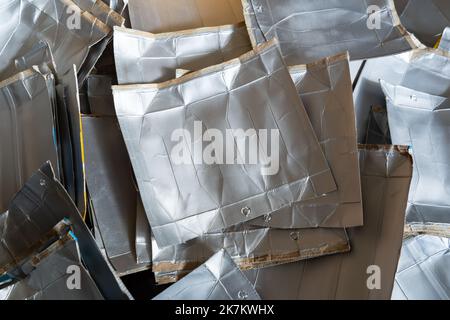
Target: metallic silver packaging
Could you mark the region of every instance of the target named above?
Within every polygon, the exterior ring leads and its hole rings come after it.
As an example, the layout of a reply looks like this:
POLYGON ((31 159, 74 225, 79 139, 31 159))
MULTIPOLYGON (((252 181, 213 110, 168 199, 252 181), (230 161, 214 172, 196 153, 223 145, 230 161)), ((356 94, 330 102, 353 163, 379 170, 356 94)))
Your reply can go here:
POLYGON ((286 0, 282 2, 275 0, 243 0, 244 14, 250 37, 253 45, 260 44, 275 37, 279 40, 282 54, 288 65, 306 64, 317 60, 343 52, 349 51, 351 60, 371 58, 393 54, 412 49, 421 45, 419 41, 407 32, 400 22, 392 0, 348 0, 344 1, 336 0, 286 0))
POLYGON ((25 54, 30 51, 34 44, 41 40, 47 41, 51 48, 56 64, 58 76, 62 76, 71 69, 73 64, 80 68, 92 47, 109 33, 110 28, 88 12, 82 10, 73 2, 69 0, 26 0, 22 1, 8 0, 0 5, 0 19, 5 22, 0 39, 0 46, 2 53, 2 58, 0 62, 0 79, 5 79, 15 73, 14 59, 25 54))
MULTIPOLYGON (((100 116, 82 116, 86 161, 86 179, 93 210, 98 224, 100 236, 104 245, 107 257, 119 275, 127 274, 149 268, 149 264, 138 264, 135 250, 137 219, 138 193, 134 184, 132 169, 116 117, 100 116)), ((150 235, 150 226, 144 222, 143 226, 147 228, 148 237, 150 235)))
POLYGON ((114 55, 116 65, 118 84, 163 82, 175 78, 175 69, 180 68, 195 71, 206 67, 224 62, 242 55, 252 49, 244 23, 234 25, 228 25, 216 27, 210 27, 166 33, 155 34, 124 28, 114 28, 114 55))
MULTIPOLYGON (((307 115, 275 42, 270 42, 241 57, 219 65, 213 66, 161 84, 152 84, 113 86, 113 92, 116 111, 128 150, 146 211, 156 240, 160 246, 173 245, 256 218, 287 206, 294 201, 312 198, 336 190, 336 185, 307 115), (231 142, 231 150, 235 149, 233 134, 227 134, 225 129, 240 130, 268 129, 279 133, 279 166, 275 173, 262 164, 217 165, 219 155, 215 155, 212 165, 192 160, 203 156, 196 151, 203 149, 202 140, 191 144, 184 134, 186 130, 191 135, 202 134, 203 128, 215 128, 231 142), (183 147, 189 162, 175 164, 173 148, 178 145, 183 147), (173 143, 173 132, 184 129, 180 144, 173 143)), ((233 155, 231 162, 251 163, 233 155)), ((268 161, 273 164, 277 161, 268 161)))
POLYGON ((203 263, 212 255, 225 248, 240 269, 252 269, 286 263, 349 251, 350 247, 345 229, 322 228, 310 229, 294 229, 288 230, 265 228, 253 228, 243 225, 223 232, 206 234, 198 238, 191 240, 186 243, 174 246, 160 247, 154 242, 152 248, 153 260, 152 258, 153 271, 157 273, 166 273, 192 270, 199 265, 203 263))
POLYGON ((50 161, 58 169, 57 147, 54 134, 54 113, 55 103, 54 99, 55 91, 54 79, 51 73, 42 73, 37 69, 29 69, 0 82, 0 135, 1 139, 0 166, 0 212, 4 212, 7 208, 15 193, 20 190, 28 178, 33 173, 46 161, 50 161))
POLYGON ((367 60, 354 90, 354 97, 357 121, 358 137, 358 142, 363 142, 367 131, 368 121, 371 107, 376 106, 382 106, 386 105, 385 96, 378 81, 381 79, 394 85, 401 85, 413 89, 435 95, 446 96, 450 95, 450 56, 448 36, 444 36, 438 49, 424 48, 415 50, 397 55, 367 60))
POLYGON ((409 197, 406 221, 412 224, 430 225, 436 228, 443 228, 450 236, 450 193, 447 186, 450 176, 450 149, 448 143, 447 135, 450 125, 450 102, 448 97, 429 94, 401 86, 392 85, 382 81, 381 85, 386 96, 389 122, 391 130, 392 143, 404 142, 412 146, 412 152, 415 164, 412 184, 409 197))
POLYGON ((417 236, 409 238, 404 241, 397 271, 395 278, 395 283, 392 295, 392 300, 450 300, 450 278, 448 272, 450 269, 450 240, 447 238, 442 238, 426 235, 417 236))
POLYGON ((212 1, 208 0, 128 0, 128 5, 131 23, 133 29, 156 33, 176 31, 195 28, 232 24, 238 23, 244 20, 242 9, 241 0, 216 0, 212 1))
POLYGON ((244 273, 253 284, 262 299, 390 299, 401 246, 405 211, 412 170, 412 160, 405 147, 383 146, 362 146, 359 153, 364 213, 364 226, 347 229, 352 248, 349 253, 340 254, 255 270, 244 271, 244 273), (373 284, 369 278, 376 270, 381 270, 379 282, 374 284, 379 289, 369 290, 368 283, 373 284))
POLYGON ((80 259, 80 253, 76 242, 72 239, 64 239, 56 242, 43 252, 33 258, 33 269, 25 278, 20 281, 0 290, 0 300, 104 300, 95 283, 83 265, 80 259), (79 272, 80 279, 73 280, 75 272, 79 272), (69 284, 74 287, 69 287, 69 284))
POLYGON ((78 77, 79 85, 83 84, 86 79, 111 41, 113 36, 112 28, 116 26, 123 26, 125 21, 124 17, 112 9, 101 0, 74 0, 81 9, 88 12, 108 26, 108 34, 100 41, 90 48, 89 53, 79 71, 78 77))
POLYGON ((103 258, 99 249, 89 230, 83 221, 76 207, 63 187, 56 179, 51 164, 47 162, 31 176, 20 191, 13 198, 6 213, 0 215, 0 274, 9 273, 21 275, 26 274, 29 258, 38 253, 54 238, 54 228, 62 219, 67 219, 76 238, 82 255, 83 262, 93 278, 103 297, 107 299, 128 299, 127 293, 121 288, 120 281, 116 278, 107 262, 103 258))
POLYGON ((234 262, 225 250, 221 250, 202 265, 174 284, 153 299, 158 300, 261 300, 258 294, 253 288, 251 284, 234 262))
POLYGON ((363 224, 363 211, 361 199, 361 193, 354 109, 352 95, 352 87, 347 54, 341 54, 336 56, 326 58, 307 65, 290 67, 289 70, 327 160, 329 164, 337 185, 337 190, 318 198, 294 203, 290 206, 278 211, 271 215, 271 219, 262 217, 249 222, 258 225, 274 228, 342 227, 359 226, 363 224))
POLYGON ((439 39, 440 36, 443 29, 450 26, 450 3, 446 0, 430 0, 426 1, 420 0, 394 0, 400 19, 403 25, 408 31, 412 33, 423 43, 430 47, 433 47, 439 39))

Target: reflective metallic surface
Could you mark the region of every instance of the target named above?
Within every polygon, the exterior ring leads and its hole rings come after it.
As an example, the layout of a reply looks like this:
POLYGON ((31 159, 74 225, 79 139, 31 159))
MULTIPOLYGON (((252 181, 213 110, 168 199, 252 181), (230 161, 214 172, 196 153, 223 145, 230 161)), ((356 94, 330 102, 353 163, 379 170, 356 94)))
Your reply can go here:
POLYGON ((207 260, 213 254, 225 248, 238 266, 242 269, 252 269, 312 258, 349 251, 350 247, 345 229, 329 229, 325 228, 311 229, 297 229, 285 230, 266 228, 251 228, 243 226, 239 226, 220 233, 207 234, 179 245, 159 248, 154 241, 153 246, 153 272, 170 272, 191 270, 207 260))
POLYGON ((251 45, 244 23, 240 24, 196 29, 167 33, 155 34, 117 27, 114 30, 114 51, 118 82, 120 84, 161 82, 175 78, 175 69, 180 68, 194 71, 235 58, 251 50, 251 45))
POLYGON ((33 270, 21 281, 10 286, 0 290, 0 300, 58 300, 62 299, 67 300, 104 300, 95 283, 87 271, 82 264, 77 244, 73 239, 63 241, 59 241, 51 248, 47 249, 35 266, 33 270), (67 270, 79 270, 80 277, 79 282, 73 282, 74 288, 70 289, 66 283, 71 283, 72 271, 68 274, 67 270))
POLYGON ((238 23, 244 20, 242 9, 241 0, 216 0, 212 1, 196 0, 128 0, 131 24, 133 29, 156 33, 183 30, 202 27, 218 26, 223 25, 238 23))
POLYGON ((420 41, 428 46, 433 47, 438 40, 444 27, 450 26, 450 3, 446 0, 430 0, 426 1, 420 0, 394 0, 396 8, 400 17, 401 22, 407 30, 415 35, 420 41))
POLYGON ((244 273, 254 285, 262 299, 386 299, 390 298, 401 245, 405 210, 412 169, 412 162, 404 147, 382 146, 363 146, 359 153, 364 211, 364 226, 347 229, 352 248, 351 252, 272 267, 246 271, 244 273), (378 266, 381 271, 380 286, 381 290, 370 290, 367 285, 369 276, 373 273, 369 266, 378 266))
POLYGON ((411 145, 415 164, 412 186, 409 197, 409 204, 407 212, 407 223, 431 224, 436 223, 450 223, 450 195, 447 186, 449 180, 450 164, 449 160, 450 154, 446 137, 450 126, 450 102, 448 98, 424 93, 401 86, 395 86, 382 81, 382 87, 387 100, 389 123, 397 130, 392 129, 391 134, 394 143, 407 142, 411 145))
POLYGON ((394 289, 392 295, 392 299, 397 300, 422 300, 429 299, 446 300, 450 299, 450 277, 448 272, 450 268, 450 240, 446 238, 441 238, 433 236, 424 235, 413 237, 405 240, 403 245, 396 276, 394 289))
POLYGON ((276 212, 269 221, 265 221, 263 217, 249 223, 278 228, 331 227, 344 227, 359 226, 363 224, 363 218, 356 136, 356 130, 351 81, 347 54, 329 57, 307 65, 290 67, 290 72, 330 167, 336 182, 338 190, 316 199, 293 203, 290 208, 286 208, 276 212))
POLYGON ((415 48, 421 44, 401 25, 392 1, 388 0, 349 0, 345 1, 331 0, 286 0, 282 2, 275 0, 243 0, 244 13, 246 22, 253 45, 262 43, 275 37, 279 40, 283 56, 288 65, 292 65, 309 63, 325 57, 348 51, 352 60, 371 58, 397 53, 415 48), (324 28, 331 30, 324 33, 324 28))
MULTIPOLYGON (((143 201, 156 241, 162 246, 178 244, 197 237, 207 232, 215 231, 247 221, 287 206, 294 201, 313 198, 336 189, 334 180, 288 71, 281 59, 277 45, 269 43, 248 54, 223 64, 192 73, 178 79, 156 85, 146 84, 113 87, 114 101, 119 121, 133 166, 143 201), (174 164, 174 154, 170 151, 177 145, 171 137, 175 129, 186 129, 193 137, 196 121, 202 121, 201 126, 208 128, 218 128, 220 134, 232 139, 224 129, 274 129, 279 131, 279 171, 273 175, 264 176, 261 164, 229 165, 208 165, 204 163, 174 164)), ((182 143, 184 151, 191 153, 190 148, 202 149, 202 145, 197 142, 193 144, 183 134, 182 143)))
POLYGON ((14 59, 27 53, 37 41, 44 40, 49 44, 52 50, 59 76, 63 75, 71 69, 73 64, 79 69, 88 55, 90 48, 106 36, 111 29, 88 12, 80 9, 71 0, 5 0, 0 5, 0 19, 6 23, 2 26, 2 36, 0 36, 0 49, 2 56, 0 63, 0 80, 14 74, 14 59), (79 19, 74 19, 74 12, 80 12, 79 19))
POLYGON ((53 75, 49 73, 42 73, 38 70, 29 69, 0 82, 0 137, 1 141, 0 162, 0 212, 5 211, 16 192, 20 190, 28 178, 35 171, 46 161, 51 161, 54 167, 58 169, 57 148, 54 132, 53 114, 55 106, 54 96, 55 87, 53 75))
POLYGON ((154 298, 157 300, 261 300, 258 294, 253 288, 249 281, 239 269, 225 250, 221 250, 213 256, 201 266, 154 298))

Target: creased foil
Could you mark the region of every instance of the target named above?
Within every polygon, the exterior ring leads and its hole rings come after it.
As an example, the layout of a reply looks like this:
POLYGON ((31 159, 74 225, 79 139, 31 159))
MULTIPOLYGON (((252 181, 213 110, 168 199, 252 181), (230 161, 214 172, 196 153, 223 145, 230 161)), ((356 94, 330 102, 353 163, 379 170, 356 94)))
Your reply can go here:
MULTIPOLYGON (((401 85, 413 89, 435 95, 450 96, 450 56, 448 36, 444 36, 438 49, 427 48, 425 49, 418 49, 408 52, 392 56, 373 59, 366 61, 364 68, 354 90, 354 97, 357 121, 358 137, 358 142, 363 142, 367 131, 368 121, 371 107, 376 105, 385 106, 385 96, 378 81, 381 79, 394 85, 401 85)), ((391 130, 396 128, 390 127, 391 130)))
POLYGON ((395 280, 394 289, 392 295, 392 300, 450 300, 450 278, 448 272, 450 268, 450 240, 446 238, 442 238, 426 235, 415 236, 404 241, 395 280))
POLYGON ((250 37, 253 45, 262 43, 275 37, 279 40, 282 54, 288 65, 305 64, 349 50, 351 60, 365 59, 393 54, 412 49, 421 45, 419 41, 409 34, 401 24, 397 14, 392 0, 348 0, 344 1, 334 0, 286 0, 282 2, 275 0, 243 0, 244 14, 250 37))
POLYGON ((175 78, 175 69, 180 68, 194 71, 235 58, 251 50, 251 45, 244 23, 235 25, 228 25, 216 27, 210 27, 167 33, 155 34, 124 28, 114 28, 114 53, 118 80, 119 84, 161 82, 175 78))
POLYGON ((156 300, 261 300, 258 294, 253 288, 251 284, 234 262, 225 250, 221 250, 202 265, 154 298, 156 300))
POLYGON ((242 9, 241 0, 216 0, 212 1, 206 0, 129 0, 128 5, 131 23, 133 29, 157 33, 204 27, 232 24, 242 22, 244 19, 242 9))
MULTIPOLYGON (((89 193, 93 206, 93 210, 98 224, 100 235, 108 257, 118 274, 125 274, 151 267, 147 264, 138 265, 136 261, 135 239, 138 195, 134 182, 132 170, 117 120, 113 117, 104 116, 100 117, 83 116, 83 134, 86 150, 86 176, 89 193)), ((147 227, 146 232, 150 235, 149 223, 144 221, 143 227, 147 227)))
POLYGON ((69 0, 8 0, 0 5, 0 19, 5 22, 0 39, 0 49, 2 56, 0 63, 0 80, 13 75, 15 70, 14 59, 25 54, 30 51, 34 44, 41 40, 45 41, 50 45, 60 77, 71 69, 74 63, 77 67, 77 71, 81 67, 91 48, 108 34, 110 28, 88 12, 82 10, 73 2, 69 0))
POLYGON ((346 233, 344 229, 323 228, 311 229, 294 229, 288 230, 265 228, 253 228, 243 225, 220 233, 206 234, 198 238, 191 240, 184 244, 159 248, 155 242, 152 247, 153 259, 153 271, 157 273, 165 273, 192 270, 205 261, 213 254, 225 248, 238 266, 242 269, 251 269, 312 258, 349 251, 350 247, 346 233))
POLYGON ((334 227, 347 227, 363 225, 363 215, 356 136, 356 129, 354 109, 352 97, 352 87, 347 54, 335 55, 307 65, 290 67, 290 72, 316 134, 329 164, 339 190, 327 194, 319 198, 293 203, 291 207, 282 209, 271 215, 270 220, 266 217, 255 219, 249 223, 276 228, 334 227))
POLYGON ((412 170, 412 161, 405 147, 383 146, 362 146, 359 153, 364 213, 364 226, 347 229, 352 248, 349 253, 335 255, 267 268, 244 271, 244 273, 253 284, 262 299, 390 299, 401 246, 405 211, 412 170), (379 283, 373 281, 369 279, 378 269, 379 283))
MULTIPOLYGON (((270 42, 239 58, 160 84, 113 86, 113 92, 116 111, 132 163, 146 211, 156 240, 161 247, 181 243, 199 236, 250 220, 287 206, 294 201, 312 198, 336 190, 332 175, 288 71, 283 62, 276 42, 270 42), (235 149, 235 143, 240 142, 227 129, 237 130, 267 129, 279 134, 279 163, 277 172, 273 172, 261 163, 255 164, 220 165, 226 161, 215 154, 212 166, 203 162, 198 151, 203 149, 205 142, 196 140, 204 128, 217 128, 218 133, 230 141, 228 152, 235 149), (173 150, 177 146, 182 148, 186 162, 179 162, 173 150), (174 130, 185 129, 178 144, 173 141, 174 130), (186 132, 194 138, 194 142, 186 137, 186 132)), ((238 147, 238 153, 232 152, 227 160, 233 163, 252 163, 244 159, 246 151, 238 147)), ((270 146, 276 147, 278 141, 274 140, 270 146)), ((264 163, 275 164, 276 160, 264 163)))
POLYGON ((401 22, 408 31, 412 33, 423 43, 430 47, 433 47, 437 41, 438 41, 443 29, 450 25, 450 2, 446 0, 430 0, 426 1, 420 0, 394 0, 396 8, 400 17, 401 22))
POLYGON ((66 239, 57 241, 42 253, 34 257, 33 270, 22 280, 10 286, 0 290, 0 300, 104 300, 95 283, 83 265, 80 259, 80 253, 76 242, 72 239, 66 239), (74 280, 75 271, 80 277, 74 280))
POLYGON ((1 139, 0 150, 0 212, 5 211, 14 194, 19 191, 30 175, 39 168, 46 160, 50 161, 56 168, 58 167, 57 148, 54 132, 55 127, 53 110, 55 106, 54 95, 55 88, 53 76, 49 73, 42 73, 37 69, 28 69, 0 82, 0 135, 1 139))
POLYGON ((33 254, 38 253, 48 240, 53 228, 57 223, 66 218, 70 221, 73 232, 77 239, 84 263, 93 278, 103 297, 107 299, 128 299, 127 295, 120 286, 118 281, 107 263, 103 258, 99 249, 89 230, 83 221, 76 207, 62 186, 56 179, 50 163, 46 163, 28 179, 24 186, 13 198, 6 213, 0 215, 0 274, 21 267, 21 263, 33 254))
POLYGON ((401 86, 392 85, 382 81, 381 84, 387 100, 388 115, 393 143, 405 142, 412 146, 412 152, 415 165, 407 212, 407 223, 431 224, 435 223, 446 230, 447 234, 450 235, 450 192, 447 185, 450 180, 450 150, 447 137, 450 126, 450 100, 446 97, 433 95, 421 92, 401 86))

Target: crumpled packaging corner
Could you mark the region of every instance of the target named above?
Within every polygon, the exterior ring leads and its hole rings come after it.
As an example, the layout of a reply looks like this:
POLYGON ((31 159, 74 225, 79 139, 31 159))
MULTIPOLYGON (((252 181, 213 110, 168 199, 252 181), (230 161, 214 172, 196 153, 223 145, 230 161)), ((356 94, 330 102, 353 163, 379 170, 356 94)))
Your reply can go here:
POLYGON ((260 297, 246 277, 233 261, 224 248, 215 254, 199 267, 158 295, 153 299, 158 300, 260 300, 260 297))

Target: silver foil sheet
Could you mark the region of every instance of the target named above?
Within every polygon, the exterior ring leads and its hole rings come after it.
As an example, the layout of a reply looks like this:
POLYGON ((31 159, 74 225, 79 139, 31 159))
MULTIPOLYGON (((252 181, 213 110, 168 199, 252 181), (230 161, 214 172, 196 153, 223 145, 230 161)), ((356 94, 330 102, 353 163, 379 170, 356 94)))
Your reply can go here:
POLYGON ((216 0, 212 1, 206 0, 129 0, 128 5, 131 23, 133 29, 157 33, 183 30, 188 29, 233 24, 244 21, 241 0, 216 0))
POLYGON ((250 222, 259 225, 274 228, 340 227, 346 227, 359 226, 363 224, 363 211, 362 207, 355 118, 352 94, 352 87, 347 54, 335 55, 307 65, 290 67, 290 73, 298 91, 332 172, 338 189, 319 198, 294 203, 290 206, 276 212, 269 218, 261 217, 250 222))
POLYGON ((14 274, 26 274, 27 261, 33 255, 41 252, 42 248, 53 238, 55 226, 62 220, 67 218, 70 224, 79 246, 84 264, 89 271, 101 293, 107 299, 129 299, 125 291, 121 288, 120 283, 103 257, 89 230, 83 221, 76 207, 63 187, 56 179, 50 163, 46 163, 31 176, 20 191, 13 198, 6 213, 0 215, 0 275, 6 272, 14 274))
POLYGON ((158 300, 261 300, 258 294, 253 288, 251 284, 234 262, 225 250, 221 250, 202 265, 174 284, 153 299, 158 300))
POLYGON ((405 147, 381 146, 363 146, 359 153, 364 213, 364 226, 347 229, 352 248, 349 253, 335 255, 267 268, 244 271, 244 273, 253 284, 262 299, 390 299, 402 241, 405 211, 412 170, 412 161, 405 147), (380 270, 379 277, 379 283, 369 281, 375 270, 380 270), (368 283, 376 285, 369 289, 368 283))
MULTIPOLYGON (((120 130, 119 125, 115 117, 83 116, 82 119, 86 158, 86 177, 88 189, 99 231, 107 256, 117 273, 121 275, 138 271, 150 267, 148 264, 138 264, 135 247, 137 220, 138 193, 134 184, 133 174, 127 151, 120 130)), ((150 226, 144 220, 143 227, 147 227, 146 231, 150 237, 150 226)))
POLYGON ((423 43, 430 47, 433 47, 439 39, 443 29, 450 25, 450 3, 446 0, 430 0, 426 1, 420 0, 394 0, 396 8, 400 17, 401 22, 408 31, 412 33, 423 43))
POLYGON ((448 272, 450 269, 450 239, 426 235, 421 235, 406 239, 403 244, 397 272, 395 278, 395 283, 392 295, 392 300, 450 300, 450 277, 448 272))
POLYGON ((92 47, 109 33, 111 29, 87 11, 83 11, 73 2, 69 0, 26 0, 22 1, 12 0, 6 0, 0 6, 0 20, 5 21, 0 39, 0 49, 2 53, 2 58, 0 64, 0 80, 15 74, 14 59, 27 53, 40 40, 45 41, 50 45, 56 64, 59 77, 71 70, 73 64, 80 68, 92 47))
POLYGON ((235 58, 251 50, 251 45, 244 23, 234 25, 228 25, 216 27, 210 27, 166 33, 155 34, 124 28, 114 28, 114 53, 116 65, 118 84, 163 82, 175 78, 175 69, 180 68, 194 71, 235 58))
POLYGON ((33 270, 23 279, 1 290, 0 291, 0 300, 102 300, 103 298, 95 283, 83 265, 80 259, 80 253, 76 241, 72 239, 64 239, 56 242, 43 252, 33 258, 33 270), (80 278, 74 278, 76 271, 80 278))
POLYGON ((450 196, 447 184, 450 179, 450 163, 449 159, 450 151, 447 141, 447 135, 450 125, 450 100, 446 97, 433 95, 421 92, 401 86, 395 86, 382 81, 381 85, 386 96, 389 122, 391 129, 391 136, 394 143, 404 142, 412 146, 412 152, 415 165, 406 218, 407 223, 429 224, 436 228, 441 227, 447 230, 447 234, 450 235, 450 196))
MULTIPOLYGON (((133 166, 145 208, 156 240, 160 246, 173 245, 271 213, 296 201, 309 199, 336 190, 336 185, 307 115, 275 42, 270 42, 237 59, 186 75, 178 79, 159 84, 113 86, 114 101, 119 121, 133 166), (216 165, 226 161, 215 154, 211 166, 197 159, 205 143, 197 140, 194 144, 185 135, 195 136, 202 133, 204 128, 217 128, 216 132, 229 139, 232 151, 241 139, 236 139, 225 130, 237 130, 268 129, 279 133, 279 165, 276 174, 262 162, 256 164, 216 165), (184 158, 188 162, 180 162, 175 157, 181 154, 172 152, 177 146, 183 149, 184 158), (172 139, 174 132, 183 130, 180 143, 175 143, 172 139)), ((239 147, 239 154, 231 151, 228 160, 235 163, 252 163, 244 158, 243 150, 239 147)), ((276 146, 276 141, 270 146, 276 146)))
POLYGON ((152 257, 153 271, 157 273, 166 273, 192 270, 199 265, 205 262, 210 256, 224 248, 230 255, 238 266, 242 269, 251 269, 286 263, 349 251, 350 247, 345 229, 322 228, 310 229, 294 229, 288 230, 265 228, 252 228, 244 225, 219 233, 206 234, 200 237, 176 246, 160 247, 154 242, 152 248, 153 259, 152 257))
POLYGON ((244 14, 250 37, 253 45, 262 43, 275 37, 279 40, 282 54, 288 65, 292 65, 309 63, 325 57, 348 51, 352 60, 364 59, 388 55, 406 51, 419 46, 420 42, 407 32, 400 22, 392 0, 349 0, 345 1, 333 0, 287 0, 282 2, 275 0, 243 0, 244 14))
POLYGON ((436 95, 446 96, 450 95, 450 54, 448 50, 450 42, 447 35, 442 40, 438 49, 418 49, 397 55, 367 60, 354 90, 354 97, 357 121, 358 137, 358 142, 364 142, 365 136, 367 132, 369 116, 371 107, 376 106, 385 106, 385 97, 379 83, 380 79, 385 81, 394 85, 402 85, 406 87, 431 94, 436 95))
POLYGON ((55 91, 54 79, 51 73, 42 73, 37 69, 28 69, 0 82, 0 135, 1 139, 0 154, 0 212, 4 212, 7 208, 15 193, 20 190, 28 178, 46 161, 51 161, 54 167, 58 167, 57 149, 55 133, 54 112, 55 103, 54 99, 55 91))

